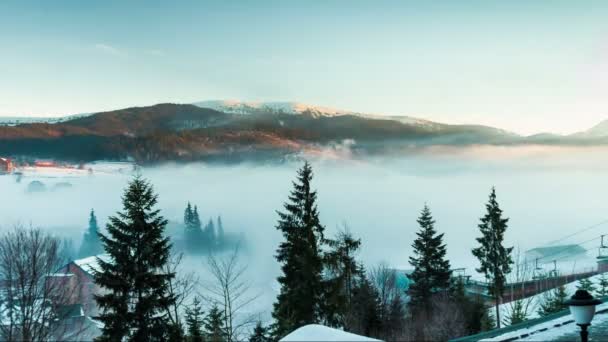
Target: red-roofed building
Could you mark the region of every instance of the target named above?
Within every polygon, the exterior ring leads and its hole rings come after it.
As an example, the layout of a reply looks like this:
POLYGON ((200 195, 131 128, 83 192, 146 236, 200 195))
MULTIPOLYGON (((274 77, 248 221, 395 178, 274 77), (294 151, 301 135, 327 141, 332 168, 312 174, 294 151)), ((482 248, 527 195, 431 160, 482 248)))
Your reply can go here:
POLYGON ((0 174, 5 173, 10 173, 13 171, 14 167, 14 166, 11 159, 7 158, 0 157, 0 174))

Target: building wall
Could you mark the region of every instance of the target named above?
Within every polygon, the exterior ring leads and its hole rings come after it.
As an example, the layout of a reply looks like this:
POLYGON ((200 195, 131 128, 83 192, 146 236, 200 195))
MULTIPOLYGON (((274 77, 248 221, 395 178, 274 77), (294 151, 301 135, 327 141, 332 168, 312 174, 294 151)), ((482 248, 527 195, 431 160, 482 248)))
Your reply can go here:
POLYGON ((63 304, 69 305, 74 304, 81 304, 83 308, 85 315, 90 316, 94 316, 98 314, 98 309, 94 297, 95 293, 99 293, 100 288, 95 284, 93 276, 85 271, 73 262, 68 264, 56 272, 59 273, 67 273, 75 275, 71 279, 63 284, 67 295, 62 296, 63 304))

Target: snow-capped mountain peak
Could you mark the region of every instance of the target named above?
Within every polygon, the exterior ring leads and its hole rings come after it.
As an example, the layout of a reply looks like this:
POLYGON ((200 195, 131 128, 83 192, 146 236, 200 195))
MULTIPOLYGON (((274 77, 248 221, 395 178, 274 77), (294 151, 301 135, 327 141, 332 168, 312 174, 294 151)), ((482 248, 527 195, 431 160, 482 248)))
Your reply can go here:
POLYGON ((300 114, 307 113, 315 117, 328 116, 334 116, 352 114, 357 114, 353 112, 333 108, 317 106, 296 102, 250 102, 235 100, 211 100, 193 103, 194 105, 205 108, 209 108, 228 113, 237 114, 254 114, 258 113, 285 114, 300 114))
POLYGON ((285 102, 250 102, 235 100, 209 100, 194 103, 197 107, 209 108, 227 113, 247 115, 248 114, 289 114, 294 115, 303 114, 307 114, 313 117, 331 117, 345 115, 353 115, 373 119, 388 119, 398 121, 404 124, 412 125, 431 126, 437 126, 437 123, 430 121, 407 116, 390 116, 345 110, 322 106, 313 105, 297 102, 283 101, 285 102))

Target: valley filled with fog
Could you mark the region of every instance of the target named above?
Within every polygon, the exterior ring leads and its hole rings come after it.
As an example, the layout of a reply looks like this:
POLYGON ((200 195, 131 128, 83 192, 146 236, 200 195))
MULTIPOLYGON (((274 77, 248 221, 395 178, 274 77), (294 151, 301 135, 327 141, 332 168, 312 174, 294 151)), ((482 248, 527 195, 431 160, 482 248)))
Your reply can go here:
MULTIPOLYGON (((436 220, 436 229, 444 235, 452 268, 466 267, 466 274, 473 274, 477 263, 470 251, 476 244, 479 218, 483 215, 490 188, 495 185, 499 204, 510 221, 505 243, 525 250, 540 246, 607 219, 608 161, 605 148, 499 147, 445 148, 436 147, 398 158, 355 160, 316 157, 310 160, 314 170, 313 186, 318 192, 320 216, 327 235, 331 236, 346 224, 352 233, 363 241, 359 259, 369 268, 383 261, 396 269, 410 269, 408 259, 418 226, 416 220, 424 204, 428 204, 436 220)), ((168 232, 179 246, 184 209, 188 201, 197 206, 203 223, 221 215, 226 233, 243 240, 241 261, 248 265, 247 277, 255 284, 255 291, 262 295, 259 302, 260 310, 268 310, 276 295, 272 287, 280 268, 273 256, 282 236, 275 228, 278 217, 276 210, 282 210, 301 161, 277 165, 243 165, 225 166, 198 164, 169 164, 141 169, 142 176, 150 180, 159 196, 160 213, 170 221, 168 232)), ((14 175, 0 175, 0 228, 5 231, 17 224, 30 225, 50 231, 61 237, 71 238, 78 244, 87 225, 90 210, 95 209, 100 227, 104 227, 108 217, 121 209, 121 193, 131 177, 131 172, 82 173, 78 174, 44 173, 24 173, 20 180, 14 175), (28 185, 33 181, 43 182, 46 191, 28 192, 28 185), (68 183, 72 186, 56 186, 68 183)), ((563 240, 559 243, 579 243, 608 232, 608 225, 601 225, 563 240)), ((204 256, 187 256, 183 268, 199 272, 204 282, 206 264, 204 256)), ((595 256, 598 240, 583 246, 589 249, 587 263, 582 259, 576 267, 588 267, 595 256)))

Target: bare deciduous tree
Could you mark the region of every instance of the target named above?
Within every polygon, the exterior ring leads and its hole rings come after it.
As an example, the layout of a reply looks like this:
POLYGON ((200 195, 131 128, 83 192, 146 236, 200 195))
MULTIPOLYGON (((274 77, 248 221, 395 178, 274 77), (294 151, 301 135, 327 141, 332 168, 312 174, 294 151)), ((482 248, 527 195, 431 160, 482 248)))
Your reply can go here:
POLYGON ((72 303, 79 295, 78 290, 69 274, 54 274, 65 262, 60 256, 61 241, 54 237, 37 229, 16 226, 13 230, 5 233, 0 238, 0 276, 2 280, 0 292, 0 331, 2 339, 11 340, 34 341, 53 339, 59 339, 66 334, 74 335, 78 333, 78 327, 65 325, 61 320, 61 309, 72 303))
POLYGON ((399 288, 397 280, 397 274, 395 270, 390 268, 386 263, 381 263, 370 270, 370 279, 378 291, 380 311, 380 316, 383 318, 387 316, 392 303, 398 298, 401 298, 402 292, 399 288))
POLYGON ((183 257, 183 252, 172 256, 165 266, 163 270, 166 274, 173 274, 177 275, 168 283, 168 295, 175 298, 175 302, 171 306, 166 308, 170 322, 175 327, 182 327, 182 323, 180 317, 183 313, 190 297, 195 291, 198 279, 194 272, 180 272, 180 267, 183 257))
POLYGON ((253 313, 246 313, 244 309, 260 296, 251 294, 250 284, 245 277, 247 266, 239 263, 239 249, 237 245, 233 252, 223 257, 219 258, 213 255, 208 256, 208 265, 212 278, 212 282, 203 285, 205 293, 200 296, 212 305, 217 305, 223 312, 224 325, 227 341, 238 341, 244 338, 245 329, 249 326, 257 322, 257 315, 253 313))
POLYGON ((503 322, 505 326, 520 323, 526 320, 536 309, 536 305, 532 296, 525 298, 525 282, 532 280, 534 271, 534 265, 526 261, 521 255, 521 251, 518 247, 514 254, 514 264, 512 272, 507 277, 510 284, 510 301, 506 308, 505 318, 503 322), (514 295, 518 290, 520 291, 520 295, 514 295))

